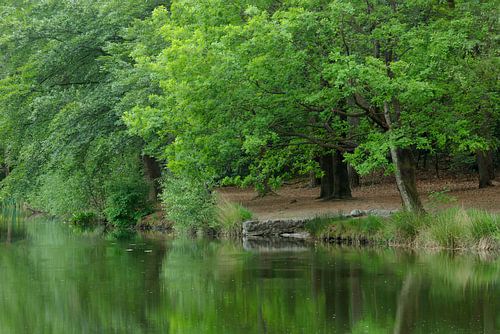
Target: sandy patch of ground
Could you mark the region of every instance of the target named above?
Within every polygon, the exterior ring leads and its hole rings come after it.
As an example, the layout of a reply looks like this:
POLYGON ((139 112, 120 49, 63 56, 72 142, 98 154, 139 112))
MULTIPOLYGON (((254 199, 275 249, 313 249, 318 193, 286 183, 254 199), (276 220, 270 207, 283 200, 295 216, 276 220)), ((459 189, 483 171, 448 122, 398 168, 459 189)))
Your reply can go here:
MULTIPOLYGON (((400 208, 401 204, 398 192, 394 183, 385 183, 370 185, 365 185, 353 190, 353 200, 343 200, 325 201, 317 199, 319 195, 319 188, 307 188, 307 182, 298 182, 294 184, 286 185, 276 192, 277 194, 258 199, 253 189, 243 189, 230 187, 219 189, 218 192, 225 198, 231 201, 240 203, 249 209, 260 219, 285 218, 305 218, 328 214, 347 213, 355 209, 384 209, 391 210, 400 208)), ((478 189, 476 180, 438 179, 440 180, 423 180, 418 182, 418 187, 425 205, 428 210, 450 206, 462 206, 466 208, 477 208, 500 213, 500 182, 494 182, 495 186, 484 189, 478 189), (448 189, 447 195, 453 197, 455 201, 449 204, 433 201, 429 197, 429 193, 448 189)))

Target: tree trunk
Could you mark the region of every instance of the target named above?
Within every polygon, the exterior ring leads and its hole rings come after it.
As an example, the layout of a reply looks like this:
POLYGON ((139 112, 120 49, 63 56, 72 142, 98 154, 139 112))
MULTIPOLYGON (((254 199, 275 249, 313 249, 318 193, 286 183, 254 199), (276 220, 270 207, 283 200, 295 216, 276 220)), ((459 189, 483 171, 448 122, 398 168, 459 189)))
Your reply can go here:
POLYGON ((348 166, 343 160, 343 155, 341 151, 336 151, 333 153, 324 154, 320 159, 320 166, 323 172, 323 175, 321 179, 321 187, 320 198, 325 199, 335 199, 352 198, 349 179, 348 166))
POLYGON ((495 180, 496 176, 494 160, 494 156, 493 150, 489 150, 487 156, 488 168, 488 172, 490 179, 491 180, 495 180))
POLYGON ((159 179, 161 176, 161 168, 159 162, 155 158, 145 154, 142 158, 145 177, 147 181, 151 186, 150 187, 149 200, 156 201, 159 194, 161 190, 161 185, 160 187, 159 179))
POLYGON ((416 183, 415 166, 412 151, 409 149, 405 149, 391 148, 391 155, 395 168, 396 183, 402 200, 403 206, 408 211, 420 213, 425 212, 418 193, 416 183))
MULTIPOLYGON (((477 151, 477 161, 479 177, 479 188, 483 188, 487 187, 492 186, 491 177, 492 176, 493 164, 492 157, 490 160, 488 151, 477 151)), ((494 170, 493 173, 494 175, 494 170)))
MULTIPOLYGON (((395 171, 396 181, 404 209, 412 212, 421 213, 425 212, 418 193, 416 184, 415 163, 413 156, 412 150, 408 148, 404 148, 391 147, 390 151, 392 160, 395 167, 395 171)), ((384 116, 391 132, 393 128, 393 119, 395 119, 398 126, 399 126, 401 112, 399 102, 395 98, 392 103, 395 114, 391 115, 389 103, 384 103, 384 116)))
POLYGON ((343 161, 343 153, 337 150, 334 154, 333 159, 334 180, 333 184, 334 188, 332 198, 339 199, 352 198, 348 168, 348 164, 343 161))
POLYGON ((334 182, 333 161, 333 154, 331 153, 320 156, 320 167, 323 172, 321 179, 320 196, 321 199, 326 199, 330 198, 333 194, 334 190, 334 185, 333 187, 334 182))

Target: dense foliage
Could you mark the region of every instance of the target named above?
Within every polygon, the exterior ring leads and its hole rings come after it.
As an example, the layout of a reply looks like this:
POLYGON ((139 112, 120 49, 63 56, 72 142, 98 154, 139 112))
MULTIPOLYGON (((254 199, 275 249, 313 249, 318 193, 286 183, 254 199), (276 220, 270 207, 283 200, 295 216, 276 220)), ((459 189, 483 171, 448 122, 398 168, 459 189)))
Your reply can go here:
POLYGON ((254 185, 262 196, 286 180, 301 174, 321 177, 321 196, 327 198, 351 197, 349 178, 354 167, 362 176, 375 170, 395 174, 403 205, 411 211, 423 211, 415 183, 415 156, 445 154, 450 161, 478 170, 481 187, 491 185, 500 133, 500 113, 498 107, 498 1, 388 0, 241 0, 105 1, 87 0, 3 1, 0 9, 0 161, 3 167, 2 196, 17 198, 38 209, 60 215, 92 212, 116 225, 129 225, 148 211, 162 184, 162 199, 169 217, 189 227, 199 225, 212 226, 216 216, 211 190, 220 184, 254 185))

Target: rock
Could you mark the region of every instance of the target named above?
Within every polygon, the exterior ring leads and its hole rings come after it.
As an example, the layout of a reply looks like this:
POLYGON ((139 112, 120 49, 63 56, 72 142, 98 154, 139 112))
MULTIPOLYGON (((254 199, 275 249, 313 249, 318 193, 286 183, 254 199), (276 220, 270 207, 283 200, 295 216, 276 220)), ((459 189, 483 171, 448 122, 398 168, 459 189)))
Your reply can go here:
MULTIPOLYGON (((305 226, 309 219, 274 219, 270 220, 259 221, 257 220, 247 221, 243 223, 242 233, 244 237, 266 237, 283 238, 302 240, 310 238, 310 235, 305 230, 305 226)), ((369 215, 383 217, 388 217, 398 211, 394 210, 382 210, 378 209, 362 210, 357 209, 351 211, 350 215, 345 215, 344 218, 359 217, 367 216, 369 215)))
POLYGON ((305 225, 308 220, 302 219, 274 219, 276 220, 254 221, 248 221, 243 223, 243 236, 261 236, 278 237, 284 234, 293 234, 297 233, 304 232, 305 225))
POLYGON ((350 214, 351 217, 360 217, 365 215, 366 213, 365 214, 364 210, 354 209, 356 210, 352 210, 350 214))
POLYGON ((350 215, 346 217, 357 217, 368 216, 389 217, 398 211, 396 210, 390 210, 376 209, 362 210, 356 209, 351 211, 350 215))

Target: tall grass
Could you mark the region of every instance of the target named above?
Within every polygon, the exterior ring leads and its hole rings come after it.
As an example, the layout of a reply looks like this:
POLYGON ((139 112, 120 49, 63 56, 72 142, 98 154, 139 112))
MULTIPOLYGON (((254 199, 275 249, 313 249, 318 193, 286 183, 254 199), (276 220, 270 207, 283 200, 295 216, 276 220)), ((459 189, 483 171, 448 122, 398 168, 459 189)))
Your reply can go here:
POLYGON ((218 202, 216 209, 216 220, 218 229, 222 235, 229 237, 237 237, 241 236, 242 230, 242 223, 245 221, 250 220, 253 216, 252 212, 244 207, 240 204, 231 202, 222 198, 218 202))
POLYGON ((331 217, 325 216, 321 217, 317 217, 308 222, 305 227, 308 232, 315 238, 328 240, 335 239, 345 242, 359 244, 376 241, 375 236, 381 229, 383 223, 383 219, 378 217, 372 216, 361 218, 347 218, 341 215, 331 217))
POLYGON ((474 248, 484 250, 491 250, 500 248, 500 220, 498 215, 491 214, 487 212, 478 210, 466 210, 462 208, 447 210, 435 215, 432 218, 427 228, 428 232, 428 241, 435 245, 445 248, 474 248))
POLYGON ((466 210, 462 208, 455 208, 426 215, 403 212, 398 213, 389 218, 365 217, 356 219, 322 218, 317 218, 309 223, 306 227, 311 234, 318 239, 361 240, 376 243, 381 243, 396 246, 404 246, 422 248, 472 249, 483 250, 500 250, 500 216, 480 210, 466 210))

